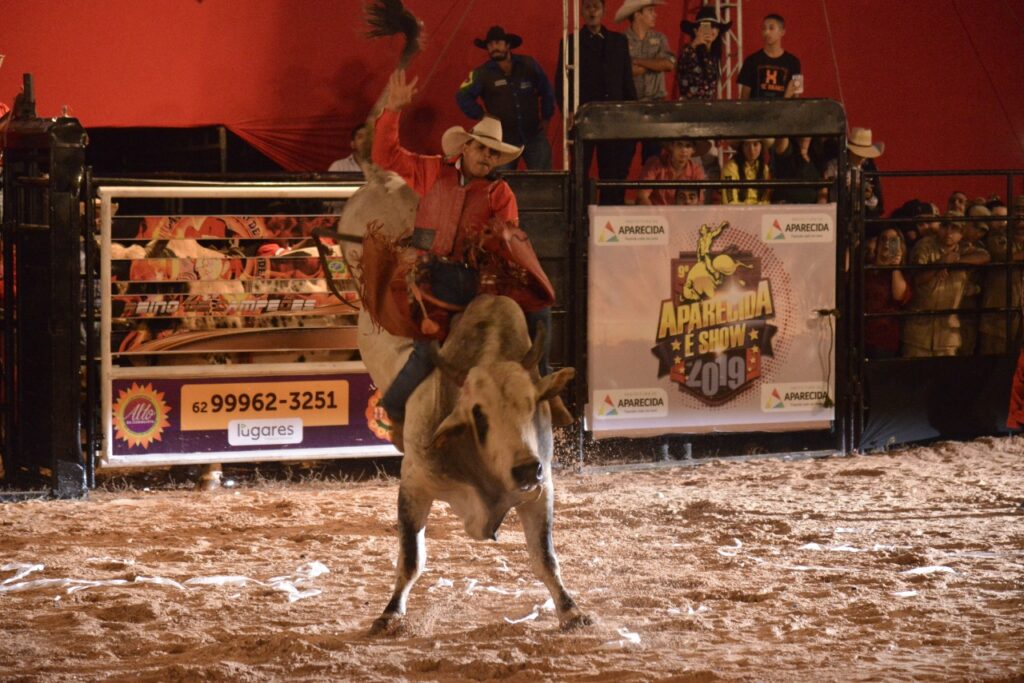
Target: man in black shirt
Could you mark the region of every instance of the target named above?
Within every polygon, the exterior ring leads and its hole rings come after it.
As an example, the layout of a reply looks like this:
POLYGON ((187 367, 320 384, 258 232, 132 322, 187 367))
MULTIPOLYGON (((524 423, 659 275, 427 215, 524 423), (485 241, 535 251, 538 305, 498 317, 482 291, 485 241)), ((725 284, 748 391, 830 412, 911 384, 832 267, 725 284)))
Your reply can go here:
MULTIPOLYGON (((602 23, 605 10, 603 0, 582 0, 581 15, 584 26, 577 34, 569 36, 568 45, 563 42, 560 46, 555 78, 556 103, 562 105, 562 72, 566 54, 572 55, 574 41, 579 35, 579 75, 580 105, 593 101, 624 101, 637 99, 628 42, 624 34, 608 30, 602 23)), ((599 142, 596 146, 599 178, 623 180, 628 176, 636 144, 635 140, 599 142)), ((623 204, 625 192, 621 189, 601 191, 601 204, 623 204)), ((587 142, 584 147, 584 168, 589 169, 595 145, 587 142)), ((569 107, 573 108, 570 92, 569 107)))
POLYGON ((764 48, 750 55, 744 61, 738 79, 740 99, 758 99, 791 98, 801 93, 802 72, 799 59, 782 48, 782 39, 785 34, 785 21, 779 14, 769 14, 763 19, 762 32, 764 48))
MULTIPOLYGON (((502 122, 503 142, 524 147, 522 157, 529 170, 551 170, 551 149, 546 133, 547 124, 554 112, 554 97, 550 82, 539 64, 531 57, 511 53, 522 44, 521 36, 506 33, 501 26, 492 26, 484 39, 476 39, 473 44, 487 51, 491 59, 471 72, 456 94, 457 103, 469 118, 481 120, 486 112, 502 122)), ((518 161, 514 161, 502 168, 514 169, 518 161)))

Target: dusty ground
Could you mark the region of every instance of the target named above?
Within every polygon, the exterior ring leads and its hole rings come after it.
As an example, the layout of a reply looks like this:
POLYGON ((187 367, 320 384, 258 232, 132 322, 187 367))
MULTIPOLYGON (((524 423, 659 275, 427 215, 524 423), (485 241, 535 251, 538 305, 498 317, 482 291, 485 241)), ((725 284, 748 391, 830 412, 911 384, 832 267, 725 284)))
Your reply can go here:
POLYGON ((714 462, 693 468, 558 477, 556 542, 567 584, 598 624, 582 631, 561 633, 552 612, 538 608, 548 597, 529 572, 517 520, 511 515, 497 544, 470 542, 453 516, 437 505, 428 530, 428 570, 411 595, 408 628, 393 638, 369 638, 365 632, 388 598, 395 550, 393 518, 397 487, 393 480, 354 484, 320 482, 255 486, 204 494, 181 490, 100 492, 83 502, 27 502, 0 506, 0 680, 514 680, 626 681, 631 680, 1020 680, 1024 672, 1024 438, 938 445, 885 455, 803 461, 714 462))

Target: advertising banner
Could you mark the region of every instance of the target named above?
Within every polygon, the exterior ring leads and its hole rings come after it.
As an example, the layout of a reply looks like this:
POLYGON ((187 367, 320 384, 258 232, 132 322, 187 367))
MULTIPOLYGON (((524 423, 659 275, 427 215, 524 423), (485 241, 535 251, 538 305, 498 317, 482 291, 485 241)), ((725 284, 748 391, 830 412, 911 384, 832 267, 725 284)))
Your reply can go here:
POLYGON ((275 215, 271 216, 119 216, 112 219, 110 258, 110 352, 120 357, 191 352, 254 353, 279 350, 301 351, 344 348, 349 336, 338 330, 353 326, 359 305, 358 294, 338 245, 328 241, 327 273, 310 238, 316 228, 338 229, 338 215, 275 215), (325 278, 330 278, 342 294, 342 300, 330 292, 325 278))
POLYGON ((814 205, 639 206, 590 206, 588 347, 589 427, 596 437, 645 436, 673 433, 776 431, 829 428, 834 415, 834 326, 836 254, 836 204, 814 205))
POLYGON ((164 456, 177 462, 189 454, 246 454, 250 460, 261 451, 273 451, 276 459, 289 450, 312 451, 323 457, 337 450, 390 446, 386 416, 377 406, 379 394, 366 373, 357 371, 327 374, 260 377, 251 376, 144 379, 114 379, 112 412, 113 432, 111 457, 128 459, 145 457, 150 463, 164 456))

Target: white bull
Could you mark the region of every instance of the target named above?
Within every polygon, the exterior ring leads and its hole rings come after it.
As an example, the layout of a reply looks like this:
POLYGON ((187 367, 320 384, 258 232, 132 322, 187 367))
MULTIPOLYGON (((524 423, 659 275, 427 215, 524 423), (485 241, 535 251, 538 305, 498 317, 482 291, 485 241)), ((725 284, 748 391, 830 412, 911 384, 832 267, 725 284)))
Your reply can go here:
POLYGON ((406 406, 405 447, 398 501, 399 552, 395 590, 382 615, 374 622, 371 633, 391 632, 405 614, 408 594, 425 565, 424 530, 433 500, 444 500, 461 520, 468 535, 477 540, 496 540, 499 527, 510 509, 515 507, 523 526, 533 571, 549 590, 563 629, 591 624, 562 584, 552 538, 554 492, 551 474, 553 443, 549 399, 558 394, 576 372, 568 367, 542 378, 536 370, 543 344, 543 329, 531 346, 524 315, 516 302, 504 297, 480 296, 457 318, 446 341, 436 358, 439 368, 414 391, 406 406))

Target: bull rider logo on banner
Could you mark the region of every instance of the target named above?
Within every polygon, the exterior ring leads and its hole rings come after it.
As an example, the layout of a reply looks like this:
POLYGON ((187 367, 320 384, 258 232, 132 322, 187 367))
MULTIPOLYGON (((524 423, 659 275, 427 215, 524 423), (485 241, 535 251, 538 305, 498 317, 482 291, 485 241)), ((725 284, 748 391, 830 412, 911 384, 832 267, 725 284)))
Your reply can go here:
POLYGON ((661 302, 655 347, 651 351, 659 360, 658 378, 669 376, 682 392, 693 396, 709 405, 721 405, 740 393, 761 376, 762 356, 772 356, 772 339, 778 328, 770 322, 776 316, 770 280, 762 278, 761 259, 734 246, 717 251, 713 244, 729 227, 728 221, 701 225, 696 252, 681 252, 671 262, 672 295, 661 302))

